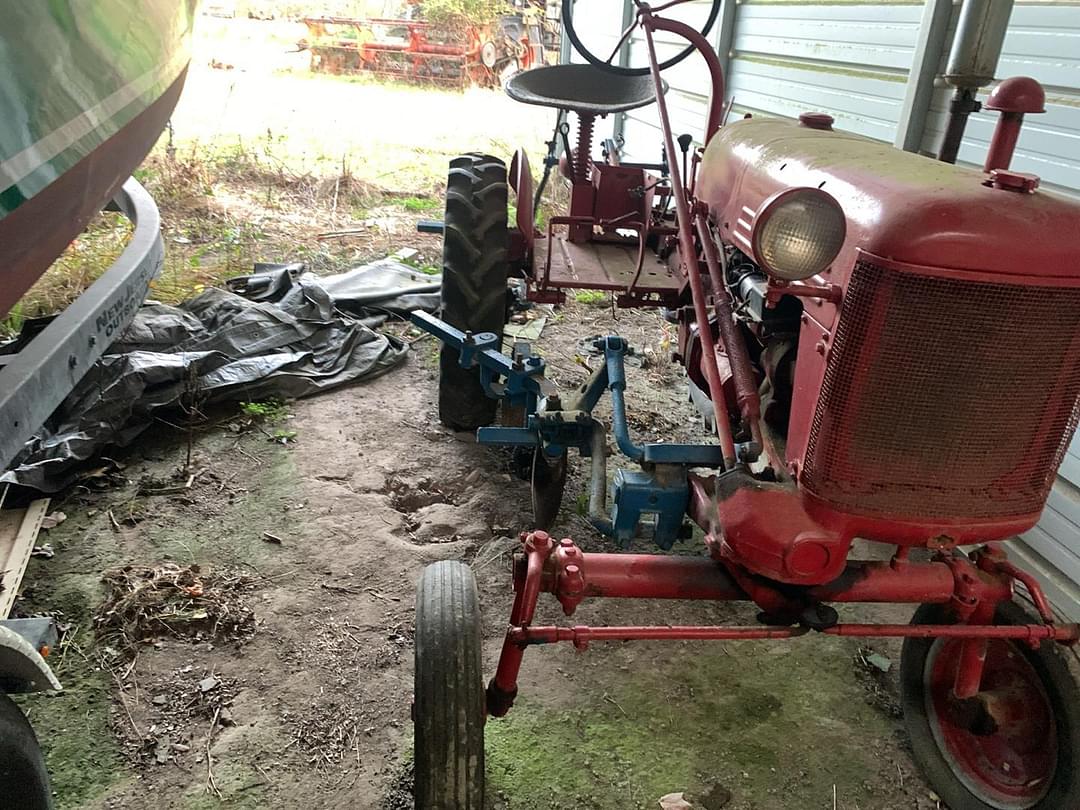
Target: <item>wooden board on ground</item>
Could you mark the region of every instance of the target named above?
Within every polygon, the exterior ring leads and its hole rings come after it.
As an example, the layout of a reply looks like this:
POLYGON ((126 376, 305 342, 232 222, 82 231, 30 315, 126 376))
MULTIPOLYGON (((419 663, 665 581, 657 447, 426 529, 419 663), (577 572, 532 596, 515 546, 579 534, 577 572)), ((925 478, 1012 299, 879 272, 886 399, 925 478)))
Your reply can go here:
POLYGON ((20 584, 49 505, 49 499, 41 499, 31 502, 26 508, 18 509, 0 510, 0 619, 6 619, 13 605, 20 584))

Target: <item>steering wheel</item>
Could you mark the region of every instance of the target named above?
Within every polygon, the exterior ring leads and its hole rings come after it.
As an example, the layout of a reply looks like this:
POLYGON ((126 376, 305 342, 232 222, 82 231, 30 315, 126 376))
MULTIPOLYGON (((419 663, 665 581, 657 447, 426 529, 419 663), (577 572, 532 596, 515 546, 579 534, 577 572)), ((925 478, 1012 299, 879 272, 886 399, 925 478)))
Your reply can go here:
MULTIPOLYGON (((601 69, 617 74, 628 76, 642 76, 650 73, 651 67, 625 67, 613 64, 613 60, 639 22, 635 19, 621 35, 617 46, 607 60, 600 59, 583 45, 573 25, 573 8, 576 0, 564 0, 562 10, 562 20, 563 30, 577 51, 590 63, 601 69)), ((665 61, 659 63, 659 69, 663 71, 681 62, 696 49, 691 44, 674 56, 665 61)), ((701 31, 702 36, 706 36, 713 26, 720 10, 721 0, 712 0, 709 16, 701 31)), ((690 0, 672 0, 652 10, 657 11, 681 4, 690 0)))

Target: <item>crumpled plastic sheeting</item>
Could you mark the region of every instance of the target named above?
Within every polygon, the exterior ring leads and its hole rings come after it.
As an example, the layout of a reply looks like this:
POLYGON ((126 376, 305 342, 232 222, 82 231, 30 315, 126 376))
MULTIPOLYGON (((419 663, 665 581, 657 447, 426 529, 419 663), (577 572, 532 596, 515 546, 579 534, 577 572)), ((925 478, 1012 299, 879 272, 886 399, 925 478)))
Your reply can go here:
POLYGON ((401 262, 388 258, 370 263, 341 274, 320 278, 320 282, 333 298, 339 308, 364 316, 382 312, 402 316, 417 309, 433 312, 437 310, 440 303, 441 275, 427 275, 401 262))
MULTIPOLYGON (((60 490, 74 479, 76 465, 111 445, 127 445, 152 424, 154 411, 179 405, 194 395, 199 403, 302 397, 383 373, 402 363, 409 349, 397 339, 374 332, 354 316, 340 311, 322 278, 296 273, 279 287, 280 301, 253 301, 226 290, 210 289, 176 308, 151 301, 142 307, 125 333, 88 372, 0 480, 50 492, 60 490)), ((332 279, 355 298, 364 294, 360 285, 350 286, 350 272, 332 279)), ((409 302, 437 306, 437 293, 433 300, 417 299, 409 302)), ((383 304, 388 305, 383 284, 383 304)))

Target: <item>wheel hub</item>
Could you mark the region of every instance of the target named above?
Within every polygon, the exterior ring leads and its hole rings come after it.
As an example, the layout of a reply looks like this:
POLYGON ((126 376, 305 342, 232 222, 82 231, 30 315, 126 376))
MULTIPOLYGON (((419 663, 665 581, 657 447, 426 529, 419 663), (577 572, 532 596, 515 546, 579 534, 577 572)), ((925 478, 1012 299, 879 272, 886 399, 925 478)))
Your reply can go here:
POLYGON ((957 777, 976 798, 999 810, 1027 810, 1037 804, 1049 791, 1054 776, 1058 750, 1057 732, 1050 701, 1035 669, 1017 646, 1006 640, 991 640, 988 645, 981 692, 974 698, 962 701, 955 699, 953 691, 962 642, 950 639, 936 642, 926 662, 926 707, 931 729, 944 758, 957 777))

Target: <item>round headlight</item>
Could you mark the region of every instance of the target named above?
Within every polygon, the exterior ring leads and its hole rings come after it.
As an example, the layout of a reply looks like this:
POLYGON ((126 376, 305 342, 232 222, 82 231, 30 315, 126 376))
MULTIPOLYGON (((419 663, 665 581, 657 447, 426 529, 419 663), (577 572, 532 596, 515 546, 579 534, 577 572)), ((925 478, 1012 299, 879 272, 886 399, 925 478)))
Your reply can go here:
POLYGON ((755 218, 751 241, 755 257, 767 272, 782 280, 791 281, 805 279, 826 269, 836 257, 844 243, 846 232, 846 218, 838 202, 827 192, 814 188, 793 188, 778 193, 764 202, 755 218))

